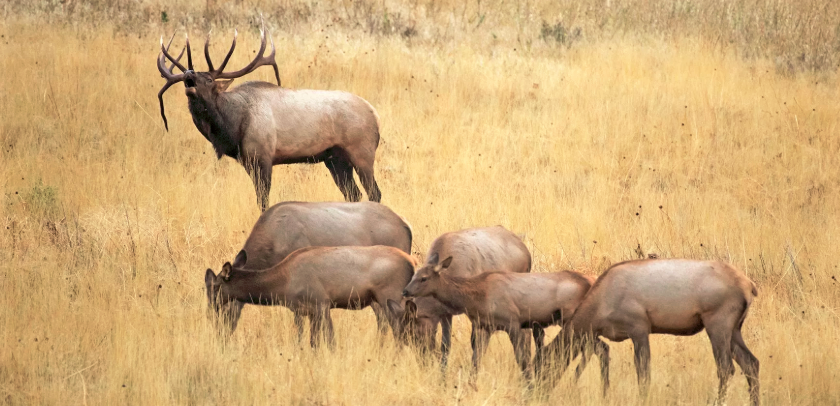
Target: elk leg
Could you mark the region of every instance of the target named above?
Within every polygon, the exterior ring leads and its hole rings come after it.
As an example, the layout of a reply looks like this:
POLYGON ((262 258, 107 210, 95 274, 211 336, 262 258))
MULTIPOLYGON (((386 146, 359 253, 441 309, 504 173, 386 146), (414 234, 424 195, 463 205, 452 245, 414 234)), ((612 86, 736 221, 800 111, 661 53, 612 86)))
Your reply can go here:
POLYGON ((538 369, 542 366, 543 360, 543 353, 545 346, 544 342, 545 338, 545 332, 543 327, 535 324, 532 328, 532 333, 535 343, 535 350, 533 362, 535 374, 538 378, 539 373, 538 369))
POLYGON ((544 346, 544 341, 545 335, 544 328, 539 325, 532 325, 532 334, 534 339, 535 345, 535 354, 539 354, 544 346))
POLYGON ((270 161, 266 162, 253 158, 243 158, 241 161, 247 172, 252 179, 254 185, 257 198, 257 202, 263 212, 267 209, 269 201, 269 194, 271 186, 272 166, 270 161))
POLYGON ((448 357, 450 350, 451 346, 452 324, 453 315, 447 315, 442 318, 441 323, 441 367, 443 372, 445 373, 448 361, 448 357))
POLYGON ((535 346, 534 355, 534 375, 538 377, 539 373, 537 371, 537 364, 542 364, 542 350, 545 345, 545 329, 541 326, 534 324, 536 325, 531 326, 531 333, 534 337, 534 348, 535 346))
POLYGON ((730 329, 726 328, 713 327, 707 326, 707 330, 711 343, 714 356, 717 366, 717 374, 719 379, 718 402, 722 403, 726 396, 727 388, 729 379, 734 373, 734 367, 732 363, 732 334, 730 329))
POLYGON ((556 381, 560 378, 568 367, 571 360, 577 357, 580 350, 580 340, 569 336, 565 331, 561 331, 555 339, 545 346, 539 355, 535 357, 534 364, 535 374, 541 385, 546 386, 550 388, 556 385, 556 381), (553 365, 557 367, 557 371, 545 371, 553 359, 553 365))
POLYGON ((519 340, 521 340, 521 344, 524 352, 528 357, 530 362, 531 350, 531 338, 532 332, 531 328, 521 328, 521 334, 519 334, 519 340))
POLYGON ((473 324, 471 336, 471 344, 473 351, 472 362, 473 364, 471 380, 474 384, 477 379, 478 368, 482 357, 487 349, 490 337, 490 331, 479 327, 473 324))
POLYGON ((430 354, 436 351, 437 347, 436 342, 438 327, 440 323, 434 323, 429 330, 424 329, 422 335, 423 345, 422 347, 425 352, 430 354))
POLYGON ((370 201, 379 202, 381 201, 381 193, 374 176, 374 164, 375 152, 368 158, 360 159, 351 155, 351 161, 358 175, 370 201))
POLYGON ((587 340, 581 351, 581 360, 575 371, 575 375, 574 379, 576 383, 579 381, 580 377, 584 372, 587 365, 589 356, 590 356, 592 351, 592 347, 587 340))
POLYGON ((318 345, 320 337, 322 330, 323 316, 323 312, 319 309, 311 314, 310 319, 310 346, 315 349, 318 345))
POLYGON ((523 329, 512 327, 507 330, 511 342, 513 346, 515 358, 520 367, 520 368, 525 379, 530 381, 532 377, 530 369, 530 332, 526 333, 527 329, 523 329))
MULTIPOLYGON (((601 355, 606 348, 606 357, 608 357, 608 347, 599 338, 587 336, 584 340, 581 341, 581 347, 580 351, 581 355, 581 361, 577 367, 575 373, 575 382, 578 382, 588 363, 589 358, 594 353, 599 356, 601 363, 602 378, 603 380, 604 364, 604 360, 601 355)), ((608 371, 608 363, 606 367, 608 371)))
POLYGON ((602 384, 603 390, 603 396, 605 397, 609 389, 610 384, 609 379, 609 362, 610 364, 609 346, 603 341, 597 338, 595 340, 595 352, 598 356, 600 361, 601 377, 602 384))
POLYGON ((330 172, 335 183, 343 194, 346 201, 351 201, 355 202, 361 200, 361 192, 355 182, 353 175, 353 167, 346 159, 339 157, 335 157, 325 161, 325 163, 330 172))
POLYGON ((296 312, 294 314, 294 324, 296 329, 298 342, 302 340, 303 335, 304 323, 304 317, 303 315, 296 312))
POLYGON ((371 303, 371 308, 373 311, 376 318, 377 327, 380 335, 386 335, 389 323, 389 318, 386 312, 386 306, 381 305, 377 302, 371 303))
POLYGON ((634 345, 634 358, 640 392, 640 396, 645 397, 647 396, 650 380, 650 354, 649 337, 647 333, 631 337, 631 339, 634 345))
POLYGON ((325 307, 322 315, 324 332, 326 335, 326 340, 328 345, 330 349, 334 349, 335 345, 333 325, 331 318, 330 311, 330 307, 325 307))
POLYGON ((270 199, 270 195, 272 176, 272 171, 273 169, 270 163, 263 166, 261 171, 260 182, 261 180, 260 189, 260 203, 261 211, 263 212, 269 207, 270 199))
POLYGON ((749 350, 743 340, 739 327, 733 331, 732 338, 732 349, 735 360, 740 366, 746 377, 748 384, 751 402, 752 406, 758 406, 760 402, 759 395, 759 361, 749 350))

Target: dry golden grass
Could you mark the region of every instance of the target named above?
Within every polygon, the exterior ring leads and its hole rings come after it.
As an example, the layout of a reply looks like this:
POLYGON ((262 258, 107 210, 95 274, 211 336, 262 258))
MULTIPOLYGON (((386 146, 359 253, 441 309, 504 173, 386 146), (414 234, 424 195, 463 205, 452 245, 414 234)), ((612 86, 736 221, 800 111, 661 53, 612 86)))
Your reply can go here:
MULTIPOLYGON (((384 126, 376 169, 385 203, 413 223, 417 251, 422 253, 439 233, 464 227, 500 224, 524 235, 540 273, 572 268, 596 275, 611 263, 652 252, 664 257, 719 258, 735 264, 757 282, 760 293, 745 324, 745 340, 761 362, 762 399, 767 404, 831 404, 840 398, 838 255, 840 156, 837 72, 779 76, 775 60, 744 60, 738 52, 697 35, 662 37, 628 33, 559 49, 549 41, 518 46, 516 20, 497 28, 507 36, 474 36, 456 27, 445 41, 416 41, 362 32, 317 21, 274 34, 284 87, 344 89, 366 97, 378 110, 384 126)), ((154 66, 159 28, 147 28, 138 36, 117 35, 113 27, 69 26, 8 14, 0 23, 0 192, 0 400, 8 404, 500 404, 538 402, 528 398, 504 336, 495 335, 474 389, 467 385, 470 352, 467 321, 458 318, 449 375, 442 380, 435 365, 376 337, 372 312, 335 311, 337 348, 314 350, 295 342, 288 310, 248 306, 238 331, 226 343, 213 334, 207 315, 202 273, 234 257, 259 213, 249 178, 232 159, 216 160, 211 147, 193 126, 180 85, 166 95, 171 132, 164 132, 154 96, 162 84, 154 66)), ((710 404, 717 382, 708 338, 703 333, 689 338, 653 336, 652 387, 648 399, 638 399, 630 343, 613 343, 612 393, 602 400, 596 367, 591 366, 577 386, 567 376, 549 396, 547 403, 620 404, 710 404)), ((271 200, 337 200, 342 197, 322 165, 276 167, 271 200)), ((255 30, 244 30, 232 66, 244 65, 257 39, 255 30)), ((746 383, 739 370, 730 387, 729 404, 747 404, 746 383)), ((216 30, 213 51, 221 56, 229 44, 230 31, 216 30)), ((271 70, 255 72, 250 79, 271 80, 271 70)))

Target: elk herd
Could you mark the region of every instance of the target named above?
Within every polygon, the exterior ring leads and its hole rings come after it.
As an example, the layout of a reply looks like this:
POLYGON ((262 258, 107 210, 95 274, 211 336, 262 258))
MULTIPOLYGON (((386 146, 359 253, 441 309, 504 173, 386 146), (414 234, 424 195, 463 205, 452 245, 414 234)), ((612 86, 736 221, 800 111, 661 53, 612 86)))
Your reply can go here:
POLYGON ((407 221, 379 202, 382 197, 374 176, 374 159, 379 140, 379 118, 373 107, 361 97, 338 91, 282 89, 272 40, 270 54, 265 57, 266 37, 264 27, 255 60, 236 72, 224 72, 236 45, 236 37, 220 66, 215 68, 209 56, 209 36, 203 50, 209 71, 195 72, 188 38, 185 46, 187 66, 180 64, 184 51, 174 58, 162 41, 157 66, 166 83, 158 95, 165 125, 162 94, 175 83, 183 82, 193 123, 221 156, 236 158, 253 179, 259 206, 263 211, 233 263, 225 263, 218 274, 207 268, 205 276, 207 298, 212 314, 229 334, 235 331, 244 304, 285 306, 292 311, 298 336, 302 340, 305 319, 309 319, 311 346, 335 341, 329 309, 373 309, 380 332, 391 330, 396 341, 424 352, 437 352, 436 332, 440 329, 440 362, 445 371, 451 346, 453 316, 465 314, 471 323, 472 366, 475 373, 493 332, 504 331, 512 342, 515 358, 525 378, 551 387, 574 358, 581 356, 575 376, 579 377, 592 354, 599 358, 604 395, 609 387, 609 347, 603 339, 617 341, 632 340, 640 393, 646 393, 650 377, 650 334, 693 335, 705 329, 711 342, 719 380, 718 400, 724 398, 735 359, 746 376, 752 405, 759 405, 759 362, 745 344, 740 330, 757 290, 755 284, 737 269, 723 262, 685 259, 653 259, 628 261, 613 265, 597 278, 573 271, 532 272, 531 254, 518 236, 500 226, 446 232, 433 241, 421 267, 411 255, 412 231, 407 221), (273 164, 324 162, 347 202, 286 202, 267 208, 273 164), (229 90, 232 81, 264 65, 273 66, 277 83, 249 82, 229 90), (362 194, 352 178, 355 169, 371 202, 359 202, 362 194), (546 345, 544 328, 559 325, 561 332, 546 345))

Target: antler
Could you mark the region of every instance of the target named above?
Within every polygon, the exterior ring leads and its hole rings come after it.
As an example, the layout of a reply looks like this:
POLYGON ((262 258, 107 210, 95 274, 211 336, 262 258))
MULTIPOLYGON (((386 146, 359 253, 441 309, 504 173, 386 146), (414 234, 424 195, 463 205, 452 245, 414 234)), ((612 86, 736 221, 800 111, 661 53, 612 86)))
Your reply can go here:
MULTIPOLYGON (((173 62, 173 65, 177 67, 183 72, 189 70, 179 63, 180 56, 178 59, 172 57, 168 52, 168 46, 166 47, 163 46, 163 40, 161 36, 161 50, 164 56, 172 62, 173 62)), ((187 44, 186 49, 187 47, 187 52, 189 52, 189 47, 187 44)), ((171 41, 170 39, 170 43, 171 45, 171 41)))
MULTIPOLYGON (((183 54, 183 50, 177 59, 173 58, 168 54, 167 47, 164 47, 163 43, 163 39, 161 36, 161 54, 159 54, 157 65, 161 76, 167 80, 166 84, 161 89, 158 94, 161 115, 165 125, 166 130, 168 131, 168 122, 166 118, 162 96, 167 89, 176 83, 183 81, 185 74, 172 74, 172 67, 167 69, 166 65, 166 61, 164 57, 168 58, 173 62, 173 66, 176 66, 184 72, 188 71, 179 62, 179 60, 183 54)), ((186 47, 188 58, 190 58, 189 51, 189 43, 186 47)))
MULTIPOLYGON (((168 51, 174 38, 175 34, 174 32, 167 44, 166 49, 168 51)), ((177 58, 175 58, 176 61, 180 61, 180 60, 183 55, 185 50, 186 50, 186 46, 184 49, 183 47, 177 58)), ((171 64, 168 69, 170 72, 175 68, 175 64, 171 64)))
MULTIPOLYGON (((211 73, 215 75, 221 73, 224 69, 228 62, 235 48, 238 34, 238 31, 235 29, 233 41, 232 40, 232 45, 224 59, 220 67, 216 70, 210 69, 211 73)), ((205 51, 207 54, 207 46, 209 42, 209 35, 207 42, 205 45, 205 51)))
POLYGON ((185 34, 186 42, 186 46, 185 44, 187 54, 188 62, 188 66, 189 70, 193 71, 193 65, 192 61, 191 50, 189 42, 188 34, 185 34))
POLYGON ((279 87, 280 84, 279 70, 275 60, 275 55, 276 51, 273 42, 271 38, 271 54, 267 56, 263 56, 266 46, 266 41, 264 21, 263 20, 261 32, 261 45, 258 53, 254 60, 242 69, 234 72, 224 73, 223 71, 236 45, 236 33, 231 47, 225 59, 219 69, 212 72, 214 78, 233 79, 241 77, 255 70, 261 66, 270 65, 274 68, 275 76, 279 87))
MULTIPOLYGON (((165 47, 163 43, 163 36, 160 40, 161 48, 157 63, 160 74, 167 81, 158 94, 161 116, 168 132, 168 122, 166 117, 162 95, 173 85, 185 79, 185 74, 194 71, 188 34, 186 38, 186 44, 177 58, 173 58, 168 52, 174 37, 174 33, 165 47), (184 67, 179 61, 186 50, 188 67, 184 67), (172 73, 175 66, 184 73, 178 74, 172 73), (167 68, 166 63, 167 58, 172 64, 167 68)), ((215 79, 233 79, 241 77, 265 65, 271 65, 274 69, 278 86, 280 86, 279 69, 275 59, 276 49, 271 38, 271 53, 267 56, 263 56, 266 46, 265 24, 261 17, 262 26, 261 31, 261 46, 256 58, 244 68, 235 72, 223 73, 225 68, 236 46, 238 32, 235 30, 231 47, 218 69, 214 69, 209 53, 210 32, 208 34, 204 48, 205 56, 209 69, 208 73, 215 79)))
POLYGON ((209 46, 210 38, 212 31, 212 29, 208 32, 204 47, 204 53, 205 57, 208 67, 208 71, 212 72, 214 69, 209 53, 209 46))

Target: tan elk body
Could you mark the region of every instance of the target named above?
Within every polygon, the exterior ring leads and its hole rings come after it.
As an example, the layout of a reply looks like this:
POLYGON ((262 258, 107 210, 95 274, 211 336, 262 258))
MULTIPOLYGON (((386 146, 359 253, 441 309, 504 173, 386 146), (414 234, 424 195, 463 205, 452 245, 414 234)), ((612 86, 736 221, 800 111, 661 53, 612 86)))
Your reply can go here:
POLYGON ((450 276, 446 271, 454 258, 449 256, 434 267, 426 267, 418 271, 405 289, 403 296, 432 297, 451 309, 461 309, 469 318, 473 326, 473 370, 477 370, 492 333, 496 331, 507 332, 513 345, 516 359, 525 377, 530 377, 530 347, 523 344, 531 339, 523 332, 523 328, 540 328, 561 323, 571 317, 590 288, 593 279, 576 272, 566 271, 555 273, 484 273, 469 277, 450 276))
MULTIPOLYGON (((720 382, 718 396, 720 401, 725 395, 728 380, 734 372, 732 358, 740 365, 747 378, 752 404, 759 405, 759 362, 746 346, 741 333, 741 328, 750 306, 757 293, 755 284, 738 270, 723 262, 680 259, 662 259, 632 261, 615 264, 601 275, 564 329, 543 351, 542 360, 560 357, 560 374, 577 354, 583 352, 584 356, 593 350, 591 345, 598 336, 614 341, 633 340, 635 361, 641 392, 646 393, 649 384, 650 358, 649 334, 693 335, 705 329, 711 342, 720 382)), ((543 365, 535 361, 538 373, 543 365)), ((552 380, 560 375, 553 373, 552 380)), ((605 392, 609 384, 605 381, 605 392)))
POLYGON ((228 156, 238 160, 253 178, 260 208, 264 211, 268 207, 271 184, 272 166, 280 164, 324 162, 347 201, 360 201, 361 194, 353 178, 353 169, 357 172, 370 200, 378 202, 382 197, 374 176, 374 160, 380 137, 378 116, 374 108, 365 100, 348 92, 316 90, 294 90, 281 87, 273 42, 271 54, 265 57, 266 37, 263 28, 260 48, 255 59, 243 69, 235 72, 223 72, 236 46, 236 37, 220 68, 215 69, 209 55, 209 36, 204 49, 209 72, 194 72, 188 38, 186 45, 188 67, 181 65, 178 58, 173 58, 161 41, 161 53, 158 58, 158 69, 167 82, 158 95, 162 117, 168 131, 168 123, 165 116, 162 95, 172 85, 179 82, 185 83, 189 109, 196 127, 213 146, 218 158, 228 156), (249 82, 227 91, 233 79, 241 77, 264 65, 274 66, 277 85, 265 82, 249 82), (176 66, 184 73, 175 74, 171 71, 176 66), (172 62, 172 67, 166 68, 165 58, 172 62))
MULTIPOLYGON (((430 246, 425 264, 418 272, 436 267, 441 260, 452 256, 453 260, 445 272, 449 275, 463 277, 478 275, 483 272, 502 272, 529 273, 531 268, 531 255, 527 248, 517 236, 502 226, 471 228, 445 233, 435 239, 430 246)), ((422 348, 431 349, 435 347, 434 340, 438 325, 442 326, 441 343, 442 367, 446 366, 451 345, 452 316, 464 313, 463 309, 448 307, 430 296, 390 304, 392 311, 403 315, 404 321, 403 325, 410 327, 409 333, 422 348)), ((530 349, 530 337, 527 341, 530 349)))
MULTIPOLYGON (((393 247, 374 246, 370 247, 312 247, 299 249, 277 264, 265 270, 253 271, 242 269, 247 262, 247 253, 241 251, 233 264, 225 263, 219 275, 215 275, 211 269, 206 270, 205 281, 209 305, 216 313, 228 302, 235 301, 260 305, 283 305, 294 312, 298 336, 302 334, 302 320, 310 317, 310 344, 316 347, 322 330, 326 332, 328 344, 334 342, 330 308, 362 309, 376 302, 385 310, 387 300, 399 300, 403 287, 409 282, 414 271, 415 261, 405 253, 393 247)), ((399 321, 392 313, 385 311, 394 333, 398 339, 399 321)))
MULTIPOLYGON (((275 205, 263 212, 253 227, 242 249, 247 253, 247 263, 241 266, 243 270, 257 270, 266 269, 278 263, 297 249, 313 246, 368 246, 379 245, 392 246, 410 255, 412 233, 410 225, 401 217, 385 206, 374 202, 283 202, 275 205)), ((221 309, 229 328, 233 331, 240 317, 244 302, 234 301, 221 309)), ((373 306, 380 328, 385 328, 384 309, 373 306)))

